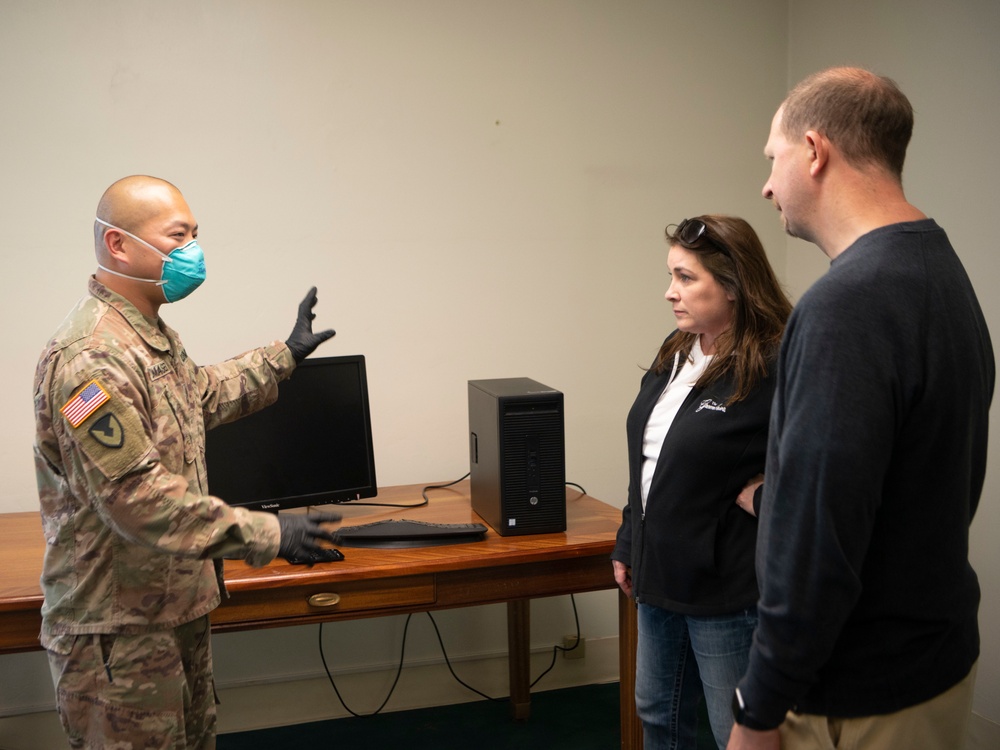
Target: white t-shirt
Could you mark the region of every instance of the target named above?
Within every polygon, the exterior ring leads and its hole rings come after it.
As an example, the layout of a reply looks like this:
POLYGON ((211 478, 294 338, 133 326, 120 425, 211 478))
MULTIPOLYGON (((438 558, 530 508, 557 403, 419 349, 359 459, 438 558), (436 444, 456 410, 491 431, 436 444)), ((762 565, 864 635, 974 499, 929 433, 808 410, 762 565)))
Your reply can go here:
POLYGON ((650 415, 645 428, 642 447, 643 459, 641 478, 641 496, 643 511, 645 510, 648 493, 664 439, 678 411, 692 388, 704 372, 714 355, 705 355, 702 350, 699 336, 695 341, 689 356, 681 365, 679 374, 677 372, 678 360, 675 356, 674 369, 671 378, 658 399, 650 415))

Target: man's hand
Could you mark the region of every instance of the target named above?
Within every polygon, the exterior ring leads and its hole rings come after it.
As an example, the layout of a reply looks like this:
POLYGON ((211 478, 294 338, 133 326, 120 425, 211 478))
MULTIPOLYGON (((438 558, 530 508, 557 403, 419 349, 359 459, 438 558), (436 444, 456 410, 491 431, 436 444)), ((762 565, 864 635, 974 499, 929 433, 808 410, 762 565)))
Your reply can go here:
POLYGON ((312 332, 312 325, 315 315, 312 310, 317 301, 317 287, 312 287, 299 305, 297 320, 289 337, 285 342, 293 354, 296 364, 300 363, 322 343, 335 335, 335 331, 330 329, 317 333, 312 332))
POLYGON ((341 517, 337 514, 323 514, 303 515, 277 514, 280 529, 279 556, 293 563, 300 561, 319 562, 327 562, 342 559, 342 555, 336 550, 321 548, 317 542, 321 540, 335 542, 334 534, 323 529, 319 524, 339 521, 341 517))
POLYGON ((747 482, 743 489, 739 494, 736 502, 739 507, 751 515, 756 516, 756 512, 754 506, 754 499, 757 489, 763 485, 764 481, 764 474, 759 474, 747 482))
POLYGON ((625 564, 616 560, 612 561, 614 576, 617 583, 626 596, 631 597, 632 595, 631 570, 625 564))
POLYGON ((752 730, 734 723, 726 750, 780 750, 781 745, 779 729, 763 731, 752 730))

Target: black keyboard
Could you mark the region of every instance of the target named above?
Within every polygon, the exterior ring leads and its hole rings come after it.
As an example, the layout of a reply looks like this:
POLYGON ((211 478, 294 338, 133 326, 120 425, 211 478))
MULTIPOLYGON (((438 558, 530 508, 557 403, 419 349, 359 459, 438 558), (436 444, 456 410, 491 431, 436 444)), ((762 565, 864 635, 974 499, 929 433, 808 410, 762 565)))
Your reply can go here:
POLYGON ((336 532, 337 544, 341 546, 370 547, 408 547, 463 543, 479 541, 483 539, 488 529, 485 525, 478 523, 459 524, 455 523, 434 523, 411 520, 385 520, 367 524, 343 526, 336 532))

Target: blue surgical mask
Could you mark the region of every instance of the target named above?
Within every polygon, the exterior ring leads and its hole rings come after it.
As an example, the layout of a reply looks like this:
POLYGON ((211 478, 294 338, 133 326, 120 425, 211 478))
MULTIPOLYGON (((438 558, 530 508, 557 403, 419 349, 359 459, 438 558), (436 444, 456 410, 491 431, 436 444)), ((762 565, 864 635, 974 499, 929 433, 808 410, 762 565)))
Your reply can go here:
POLYGON ((122 232, 162 257, 163 263, 160 279, 148 279, 131 276, 109 269, 99 264, 98 267, 107 272, 120 277, 157 284, 161 287, 167 303, 179 301, 189 295, 203 283, 206 277, 206 270, 203 252, 196 239, 165 254, 149 243, 129 232, 96 217, 97 222, 105 226, 122 232))

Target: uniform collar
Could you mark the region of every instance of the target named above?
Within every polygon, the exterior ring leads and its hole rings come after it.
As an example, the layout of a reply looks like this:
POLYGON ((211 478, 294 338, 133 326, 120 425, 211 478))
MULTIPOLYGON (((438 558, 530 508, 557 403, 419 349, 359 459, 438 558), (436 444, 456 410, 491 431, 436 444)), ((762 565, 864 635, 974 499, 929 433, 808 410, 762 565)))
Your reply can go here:
POLYGON ((142 314, 131 302, 121 295, 111 290, 91 276, 88 283, 88 289, 91 295, 104 302, 117 311, 150 347, 165 352, 170 351, 170 344, 168 338, 161 329, 159 320, 153 321, 142 314))

